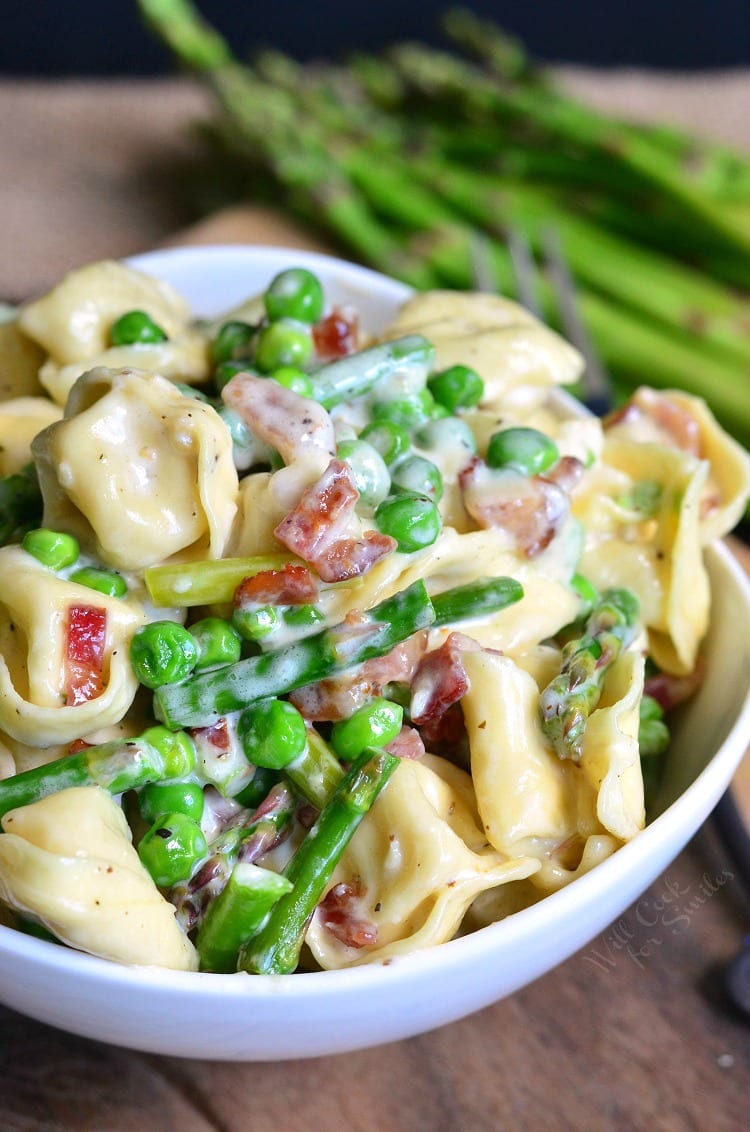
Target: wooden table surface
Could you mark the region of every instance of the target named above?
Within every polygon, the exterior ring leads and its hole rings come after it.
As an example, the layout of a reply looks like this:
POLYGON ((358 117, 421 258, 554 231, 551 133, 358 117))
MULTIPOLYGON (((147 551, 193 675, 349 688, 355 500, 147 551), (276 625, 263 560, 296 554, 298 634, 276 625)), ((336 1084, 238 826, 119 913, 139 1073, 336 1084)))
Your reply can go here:
MULTIPOLYGON (((598 1132, 647 1129, 651 1132, 738 1132, 749 1125, 750 1025, 728 1002, 721 983, 726 962, 737 953, 748 927, 748 896, 710 821, 674 863, 628 912, 593 943, 536 983, 486 1011, 433 1033, 369 1051, 319 1060, 255 1065, 185 1061, 125 1051, 72 1037, 0 1008, 0 1132, 126 1132, 247 1132, 288 1132, 309 1127, 347 1127, 358 1132, 489 1132, 504 1129, 598 1132)), ((99 256, 128 254, 163 241, 191 215, 175 176, 191 147, 186 125, 202 104, 202 98, 183 84, 27 85, 0 83, 0 150, 4 155, 0 186, 4 250, 0 260, 0 296, 21 297, 50 283, 61 270, 99 256)), ((702 86, 673 78, 573 75, 571 81, 600 101, 686 117, 699 125, 727 127, 720 108, 730 106, 728 136, 750 143, 750 75, 708 77, 702 86)), ((309 237, 270 212, 229 211, 189 234, 194 242, 241 240, 309 244, 309 237)))

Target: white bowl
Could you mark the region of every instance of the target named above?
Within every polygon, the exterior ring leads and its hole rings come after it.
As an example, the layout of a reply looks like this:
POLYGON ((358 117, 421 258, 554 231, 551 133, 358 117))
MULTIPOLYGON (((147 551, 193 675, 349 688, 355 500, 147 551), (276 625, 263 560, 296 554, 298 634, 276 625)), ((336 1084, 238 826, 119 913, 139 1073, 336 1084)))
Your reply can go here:
MULTIPOLYGON (((470 935, 391 963, 347 970, 272 977, 178 973, 165 970, 123 967, 0 927, 0 998, 5 1004, 46 1023, 92 1038, 155 1053, 216 1060, 272 1060, 328 1055, 401 1039, 461 1018, 519 989, 583 947, 629 906, 673 860, 711 811, 733 776, 750 738, 750 583, 726 549, 716 545, 707 553, 714 600, 707 650, 707 676, 697 696, 683 709, 674 736, 658 817, 638 836, 588 874, 534 906, 470 935)), ((269 248, 201 248, 157 252, 131 261, 137 266, 178 286, 199 314, 213 315, 263 287, 280 268, 303 263, 318 273, 333 301, 351 300, 363 313, 363 325, 376 330, 386 325, 409 289, 372 272, 323 256, 269 248)))

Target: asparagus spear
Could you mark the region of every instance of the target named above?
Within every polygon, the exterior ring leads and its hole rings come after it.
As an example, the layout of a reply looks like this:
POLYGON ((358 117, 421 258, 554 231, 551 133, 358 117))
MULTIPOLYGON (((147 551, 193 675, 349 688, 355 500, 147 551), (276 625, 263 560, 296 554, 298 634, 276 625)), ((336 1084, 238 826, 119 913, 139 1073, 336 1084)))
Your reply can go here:
POLYGON ((230 602, 236 589, 243 580, 265 571, 280 569, 291 561, 299 562, 286 552, 246 558, 229 558, 196 562, 173 563, 147 568, 144 577, 152 601, 159 607, 191 607, 230 602))
POLYGON ((307 925, 329 882, 337 863, 363 818, 398 765, 398 759, 379 749, 371 748, 365 754, 365 760, 354 764, 347 773, 285 869, 283 876, 292 883, 292 889, 275 904, 263 928, 245 946, 240 953, 239 967, 251 973, 262 974, 290 974, 296 969, 307 925))
POLYGON ((98 785, 116 794, 173 776, 161 751, 147 740, 140 738, 126 741, 118 740, 86 748, 76 753, 0 781, 0 818, 16 807, 28 805, 58 791, 72 787, 98 785))
POLYGON ((640 604, 630 590, 610 589, 604 593, 588 619, 584 636, 565 645, 561 671, 541 693, 540 701, 543 730, 560 758, 579 762, 586 722, 599 700, 604 676, 613 662, 635 637, 640 604))
POLYGON ((156 716, 170 727, 208 725, 224 714, 240 709, 260 700, 285 694, 297 688, 357 665, 370 658, 383 655, 398 643, 434 621, 434 612, 423 582, 419 581, 365 613, 356 625, 344 623, 298 641, 286 647, 264 655, 257 655, 219 669, 198 674, 182 684, 166 685, 156 690, 154 700, 156 716))
POLYGON ((485 616, 491 613, 498 612, 521 599, 524 595, 523 586, 515 578, 502 576, 495 578, 484 578, 460 587, 453 588, 431 598, 435 614, 434 627, 439 627, 461 621, 485 616))
POLYGON ((379 344, 321 366, 311 372, 315 399, 328 409, 368 392, 378 383, 396 372, 411 369, 421 372, 426 380, 434 357, 434 348, 422 335, 414 334, 385 343, 379 344))
POLYGON ((260 930, 274 904, 293 888, 291 882, 279 874, 249 863, 240 862, 235 867, 224 889, 210 904, 198 931, 196 943, 202 971, 230 973, 236 970, 238 954, 242 945, 260 930))

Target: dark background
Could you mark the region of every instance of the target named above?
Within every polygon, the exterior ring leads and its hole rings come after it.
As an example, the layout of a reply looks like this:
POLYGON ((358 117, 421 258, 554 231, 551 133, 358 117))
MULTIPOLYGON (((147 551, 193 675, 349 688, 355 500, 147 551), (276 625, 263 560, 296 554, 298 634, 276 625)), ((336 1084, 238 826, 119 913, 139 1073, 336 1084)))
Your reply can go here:
MULTIPOLYGON (((640 65, 678 69, 750 65, 750 0, 473 0, 465 6, 491 16, 521 38, 536 56, 544 60, 601 65, 640 65)), ((0 73, 22 75, 159 74, 172 68, 168 57, 142 26, 133 0, 0 0, 0 73)), ((303 59, 318 55, 332 57, 354 48, 376 49, 396 40, 415 37, 439 43, 438 14, 450 6, 450 0, 268 0, 203 0, 200 6, 205 16, 225 33, 238 53, 269 44, 303 59)))

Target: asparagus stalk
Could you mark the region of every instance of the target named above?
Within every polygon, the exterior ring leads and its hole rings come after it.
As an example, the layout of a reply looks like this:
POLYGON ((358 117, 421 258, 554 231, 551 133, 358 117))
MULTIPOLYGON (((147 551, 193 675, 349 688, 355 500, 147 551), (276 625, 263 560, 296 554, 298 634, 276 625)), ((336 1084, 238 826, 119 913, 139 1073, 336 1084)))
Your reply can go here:
POLYGON ((541 693, 540 702, 543 730, 560 758, 580 762, 583 738, 588 717, 599 701, 603 680, 611 665, 636 636, 639 607, 636 597, 629 590, 611 589, 604 593, 588 619, 583 637, 566 643, 561 671, 541 693))
POLYGON ((154 700, 156 716, 169 727, 209 725, 222 715, 245 707, 262 699, 286 694, 294 689, 357 665, 375 656, 381 656, 419 629, 429 626, 434 619, 434 612, 423 582, 419 581, 365 613, 356 626, 346 623, 330 628, 271 653, 254 656, 222 668, 198 674, 182 684, 166 685, 156 690, 154 700))
POLYGON ((502 576, 495 578, 484 578, 460 587, 453 588, 431 598, 435 614, 434 627, 439 627, 466 620, 483 617, 502 610, 520 600, 524 594, 522 583, 511 577, 502 576))
POLYGON ((131 789, 135 789, 170 776, 164 756, 157 747, 146 740, 141 738, 122 741, 118 740, 86 748, 76 753, 0 781, 0 817, 17 807, 31 804, 65 788, 98 785, 114 794, 119 794, 131 789))
POLYGON ((330 797, 344 773, 340 763, 329 746, 314 728, 307 727, 307 742, 304 750, 296 759, 286 765, 283 772, 304 798, 318 809, 322 809, 330 797))
POLYGON ((265 571, 281 569, 291 561, 300 562, 286 552, 246 558, 233 558, 169 564, 147 568, 144 577, 152 601, 159 607, 191 607, 231 602, 236 589, 243 580, 265 571))
POLYGON ((400 371, 412 369, 422 372, 426 381, 434 358, 434 348, 423 336, 415 334, 384 343, 376 345, 326 364, 311 372, 315 399, 328 409, 368 392, 379 382, 400 371))
POLYGON ((371 748, 365 753, 365 760, 354 764, 347 773, 285 869, 283 874, 293 888, 274 905, 263 928, 245 945, 240 954, 239 967, 252 974, 290 974, 296 969, 307 925, 329 882, 337 864, 364 816, 368 812, 398 764, 398 759, 379 749, 371 748))
POLYGON ((196 942, 201 970, 220 973, 236 972, 238 955, 242 945, 260 930, 274 904, 285 894, 291 891, 292 885, 288 879, 277 873, 249 863, 239 862, 232 872, 224 889, 210 904, 198 931, 196 942))

